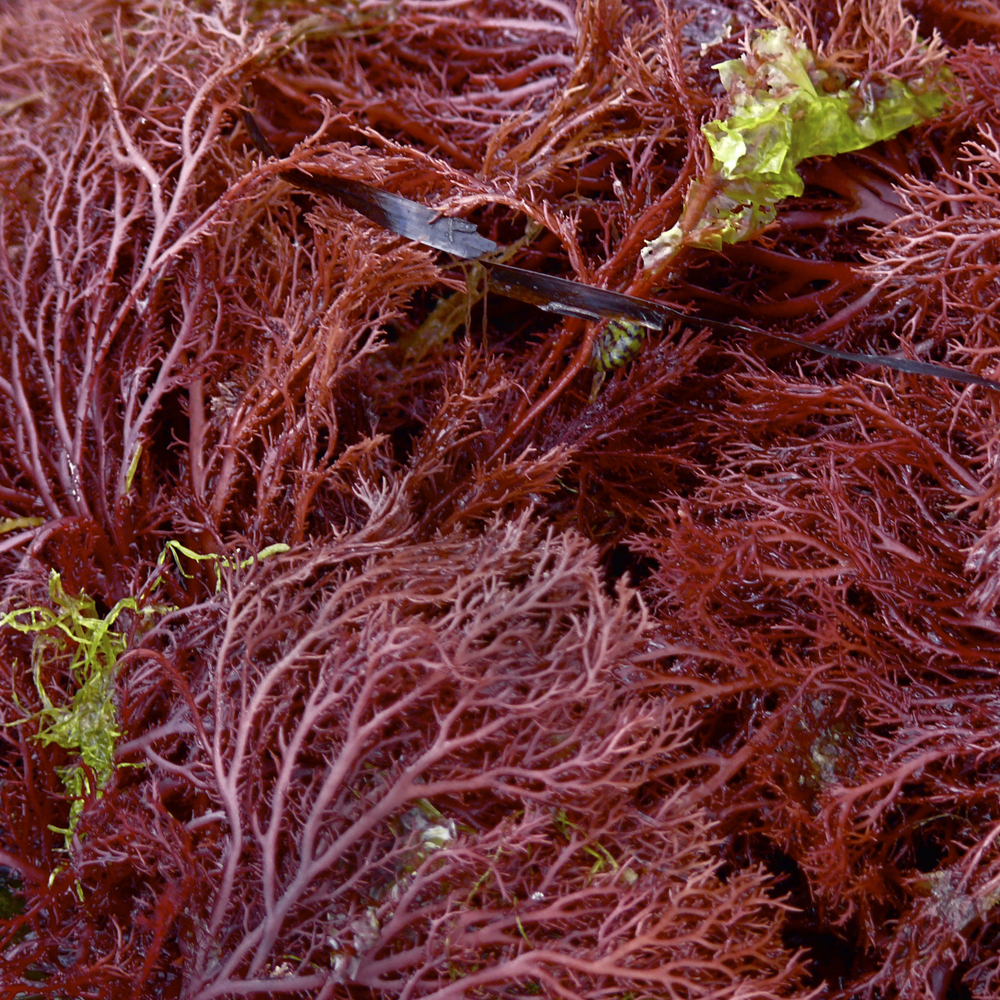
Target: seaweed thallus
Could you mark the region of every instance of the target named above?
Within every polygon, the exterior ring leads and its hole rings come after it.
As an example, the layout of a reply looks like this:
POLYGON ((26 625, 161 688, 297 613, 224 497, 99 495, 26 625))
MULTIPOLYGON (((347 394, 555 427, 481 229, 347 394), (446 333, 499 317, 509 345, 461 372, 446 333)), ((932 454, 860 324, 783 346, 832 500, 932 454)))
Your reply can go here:
POLYGON ((787 26, 754 33, 744 56, 715 64, 731 105, 727 119, 711 121, 700 127, 712 152, 712 164, 706 175, 692 184, 681 219, 649 243, 642 253, 643 266, 658 269, 683 247, 703 247, 717 250, 756 234, 775 219, 778 202, 803 195, 805 184, 797 169, 806 159, 855 151, 892 138, 916 124, 936 117, 944 106, 952 73, 942 66, 908 81, 873 74, 848 82, 842 69, 824 67, 802 41, 793 37, 787 26))
POLYGON ((432 998, 990 1000, 1000 992, 1000 841, 994 790, 1000 765, 1000 523, 995 390, 1000 263, 1000 39, 989 3, 669 0, 203 0, 15 0, 0 9, 0 997, 428 999, 432 998))

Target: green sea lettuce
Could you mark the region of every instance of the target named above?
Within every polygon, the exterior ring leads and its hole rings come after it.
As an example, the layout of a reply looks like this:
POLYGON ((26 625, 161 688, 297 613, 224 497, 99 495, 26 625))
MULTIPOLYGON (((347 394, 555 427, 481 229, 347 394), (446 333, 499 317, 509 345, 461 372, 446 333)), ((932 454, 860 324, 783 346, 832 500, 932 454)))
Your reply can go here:
POLYGON ((646 245, 642 255, 645 268, 658 267, 683 247, 716 248, 743 240, 773 221, 777 202, 801 195, 805 186, 795 167, 807 158, 849 152, 892 137, 911 126, 936 116, 946 101, 951 74, 945 70, 907 81, 883 77, 847 83, 839 73, 819 67, 813 53, 785 28, 759 31, 751 41, 749 55, 715 65, 732 103, 728 119, 711 121, 702 127, 714 157, 708 176, 693 183, 680 222, 646 245))

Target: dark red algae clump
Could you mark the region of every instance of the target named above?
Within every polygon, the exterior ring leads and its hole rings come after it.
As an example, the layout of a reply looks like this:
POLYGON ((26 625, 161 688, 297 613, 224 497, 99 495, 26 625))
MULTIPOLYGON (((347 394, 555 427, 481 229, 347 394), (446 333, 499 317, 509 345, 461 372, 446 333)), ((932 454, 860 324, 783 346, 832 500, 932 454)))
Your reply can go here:
POLYGON ((534 0, 198 3, 23 1, 0 11, 0 667, 0 997, 561 998, 986 1000, 1000 993, 1000 700, 997 399, 989 389, 819 358, 764 336, 674 325, 595 391, 588 363, 597 326, 477 293, 477 275, 280 176, 296 169, 377 187, 472 221, 520 266, 861 352, 897 353, 995 377, 1000 266, 1000 19, 990 3, 534 0), (754 239, 720 251, 685 250, 657 290, 640 269, 643 245, 674 224, 710 157, 699 126, 728 112, 713 64, 739 56, 751 32, 785 23, 836 79, 920 81, 949 69, 954 91, 941 116, 874 147, 803 167, 807 190, 754 239), (246 127, 250 110, 280 159, 263 158, 246 127), (104 704, 115 723, 95 732, 86 712, 104 704))

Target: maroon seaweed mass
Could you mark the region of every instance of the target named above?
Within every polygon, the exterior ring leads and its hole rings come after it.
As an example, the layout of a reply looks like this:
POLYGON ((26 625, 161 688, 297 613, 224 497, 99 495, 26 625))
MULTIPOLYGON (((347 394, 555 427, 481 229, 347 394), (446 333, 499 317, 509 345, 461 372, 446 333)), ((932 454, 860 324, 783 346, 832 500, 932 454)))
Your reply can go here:
POLYGON ((334 3, 14 0, 0 11, 0 615, 51 604, 50 574, 94 601, 94 624, 123 600, 111 686, 115 761, 103 778, 71 739, 37 738, 82 700, 69 642, 8 628, 0 639, 0 998, 418 998, 986 1000, 1000 994, 1000 643, 1000 497, 996 397, 990 390, 820 358, 766 337, 674 325, 592 394, 594 326, 476 292, 477 275, 279 177, 293 167, 371 184, 468 219, 501 245, 526 235, 516 265, 747 321, 851 351, 895 352, 995 377, 1000 276, 1000 7, 988 0, 761 1, 380 0, 334 3), (784 23, 843 78, 913 80, 948 66, 953 96, 940 118, 858 153, 804 165, 806 192, 754 239, 720 252, 686 250, 660 292, 643 285, 641 248, 678 219, 689 184, 709 163, 700 124, 727 113, 713 64, 739 55, 749 32, 784 23), (251 109, 281 160, 264 160, 247 133, 243 109, 251 109))

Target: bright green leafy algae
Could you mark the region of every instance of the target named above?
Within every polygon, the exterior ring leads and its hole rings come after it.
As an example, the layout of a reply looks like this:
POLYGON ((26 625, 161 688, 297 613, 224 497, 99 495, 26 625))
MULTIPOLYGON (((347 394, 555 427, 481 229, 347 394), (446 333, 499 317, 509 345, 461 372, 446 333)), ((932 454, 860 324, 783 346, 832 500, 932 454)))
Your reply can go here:
MULTIPOLYGON (((26 634, 33 634, 32 663, 34 683, 43 706, 37 715, 42 721, 35 738, 46 745, 54 743, 68 750, 79 752, 81 764, 65 769, 62 782, 74 800, 71 806, 69 828, 65 831, 68 842, 83 807, 83 797, 104 787, 114 772, 113 756, 119 733, 113 699, 115 665, 126 647, 126 636, 113 628, 122 611, 140 611, 134 598, 123 598, 104 618, 98 614, 94 600, 85 594, 73 596, 66 593, 59 574, 52 571, 49 582, 49 592, 54 608, 36 606, 14 611, 0 618, 0 628, 9 627, 26 634), (52 667, 69 671, 77 685, 70 705, 56 705, 50 697, 43 676, 52 667), (87 772, 82 765, 90 769, 97 783, 97 789, 90 789, 87 772)), ((150 607, 142 610, 151 614, 158 609, 150 607)))
POLYGON ((776 204, 784 198, 801 196, 805 186, 795 167, 806 158, 850 152, 890 138, 909 127, 938 115, 948 97, 944 88, 951 78, 947 70, 908 81, 886 78, 846 83, 838 73, 821 68, 810 50, 791 36, 787 28, 761 31, 753 38, 748 56, 715 65, 733 106, 728 119, 709 122, 702 128, 713 154, 713 165, 707 177, 692 185, 681 221, 648 244, 642 255, 645 268, 660 266, 683 247, 719 248, 746 238, 774 220, 776 204))
MULTIPOLYGON (((63 785, 73 800, 67 829, 57 831, 65 834, 68 849, 86 797, 101 792, 113 776, 115 747, 120 736, 114 700, 116 665, 127 647, 127 636, 115 627, 122 612, 129 611, 148 618, 173 609, 160 604, 139 605, 134 597, 122 598, 103 618, 97 612, 95 600, 84 593, 74 596, 65 591, 59 573, 52 571, 49 580, 49 595, 54 607, 33 606, 16 610, 0 617, 0 626, 34 636, 31 654, 33 679, 42 707, 35 715, 7 725, 19 725, 35 717, 41 721, 34 738, 45 745, 54 744, 79 755, 80 763, 63 770, 63 785), (46 686, 46 675, 69 673, 76 685, 70 704, 55 704, 46 686), (91 788, 89 774, 93 775, 97 787, 91 788)), ((196 553, 173 540, 167 542, 158 564, 163 566, 170 554, 179 563, 180 554, 197 561, 212 561, 216 568, 217 590, 221 588, 223 570, 247 569, 255 563, 289 550, 288 544, 273 544, 255 555, 243 559, 196 553)))

